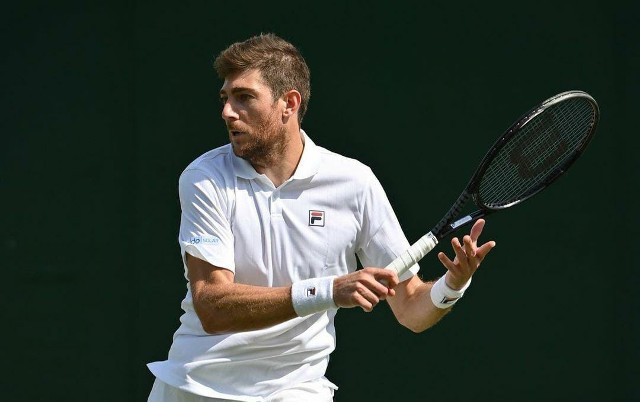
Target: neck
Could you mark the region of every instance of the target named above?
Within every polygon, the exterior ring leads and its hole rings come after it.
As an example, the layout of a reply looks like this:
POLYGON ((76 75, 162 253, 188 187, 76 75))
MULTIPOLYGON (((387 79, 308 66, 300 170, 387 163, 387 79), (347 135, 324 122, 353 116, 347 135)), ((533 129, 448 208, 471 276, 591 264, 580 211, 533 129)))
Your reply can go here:
POLYGON ((304 144, 302 135, 298 129, 295 133, 293 132, 288 135, 288 140, 284 145, 283 149, 260 161, 250 161, 251 164, 258 173, 266 175, 277 188, 293 176, 300 161, 304 148, 304 144))

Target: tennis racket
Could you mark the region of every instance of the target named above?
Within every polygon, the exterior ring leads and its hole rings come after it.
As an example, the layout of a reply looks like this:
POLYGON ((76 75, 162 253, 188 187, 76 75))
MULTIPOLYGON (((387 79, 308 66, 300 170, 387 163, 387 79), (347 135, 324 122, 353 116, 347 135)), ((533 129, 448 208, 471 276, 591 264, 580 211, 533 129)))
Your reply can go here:
POLYGON ((575 90, 561 93, 543 102, 524 115, 509 128, 493 145, 484 157, 464 190, 443 218, 426 234, 386 267, 397 271, 399 276, 415 264, 434 248, 441 239, 481 217, 506 209, 521 203, 542 191, 558 179, 575 161, 583 152, 593 137, 599 120, 599 109, 595 100, 587 93, 575 90), (461 211, 471 198, 478 210, 464 216, 461 211))

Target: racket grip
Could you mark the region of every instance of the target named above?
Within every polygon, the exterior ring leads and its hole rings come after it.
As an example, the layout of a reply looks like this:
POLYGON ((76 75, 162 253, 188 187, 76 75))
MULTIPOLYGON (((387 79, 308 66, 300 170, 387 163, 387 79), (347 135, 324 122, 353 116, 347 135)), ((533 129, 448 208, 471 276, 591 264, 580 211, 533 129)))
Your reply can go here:
POLYGON ((417 241, 398 257, 384 268, 395 270, 399 276, 405 273, 410 267, 414 265, 435 247, 438 242, 436 236, 429 232, 417 241))

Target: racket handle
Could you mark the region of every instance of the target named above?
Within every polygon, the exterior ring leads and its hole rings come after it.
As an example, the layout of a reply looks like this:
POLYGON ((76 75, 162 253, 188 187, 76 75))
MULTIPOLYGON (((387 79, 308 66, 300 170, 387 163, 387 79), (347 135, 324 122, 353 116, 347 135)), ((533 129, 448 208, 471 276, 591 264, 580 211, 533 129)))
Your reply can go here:
POLYGON ((384 268, 395 270, 399 276, 406 272, 410 267, 414 265, 435 247, 438 242, 436 236, 429 232, 417 241, 398 257, 384 268))

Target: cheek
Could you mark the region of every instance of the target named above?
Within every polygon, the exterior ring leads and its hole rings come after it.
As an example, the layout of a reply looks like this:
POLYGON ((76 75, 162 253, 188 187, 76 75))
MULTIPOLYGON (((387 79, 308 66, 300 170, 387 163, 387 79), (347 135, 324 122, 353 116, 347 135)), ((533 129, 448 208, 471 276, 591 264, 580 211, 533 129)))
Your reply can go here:
POLYGON ((255 126, 266 127, 276 127, 279 122, 277 111, 270 111, 264 112, 258 115, 254 116, 252 121, 255 122, 255 126))

